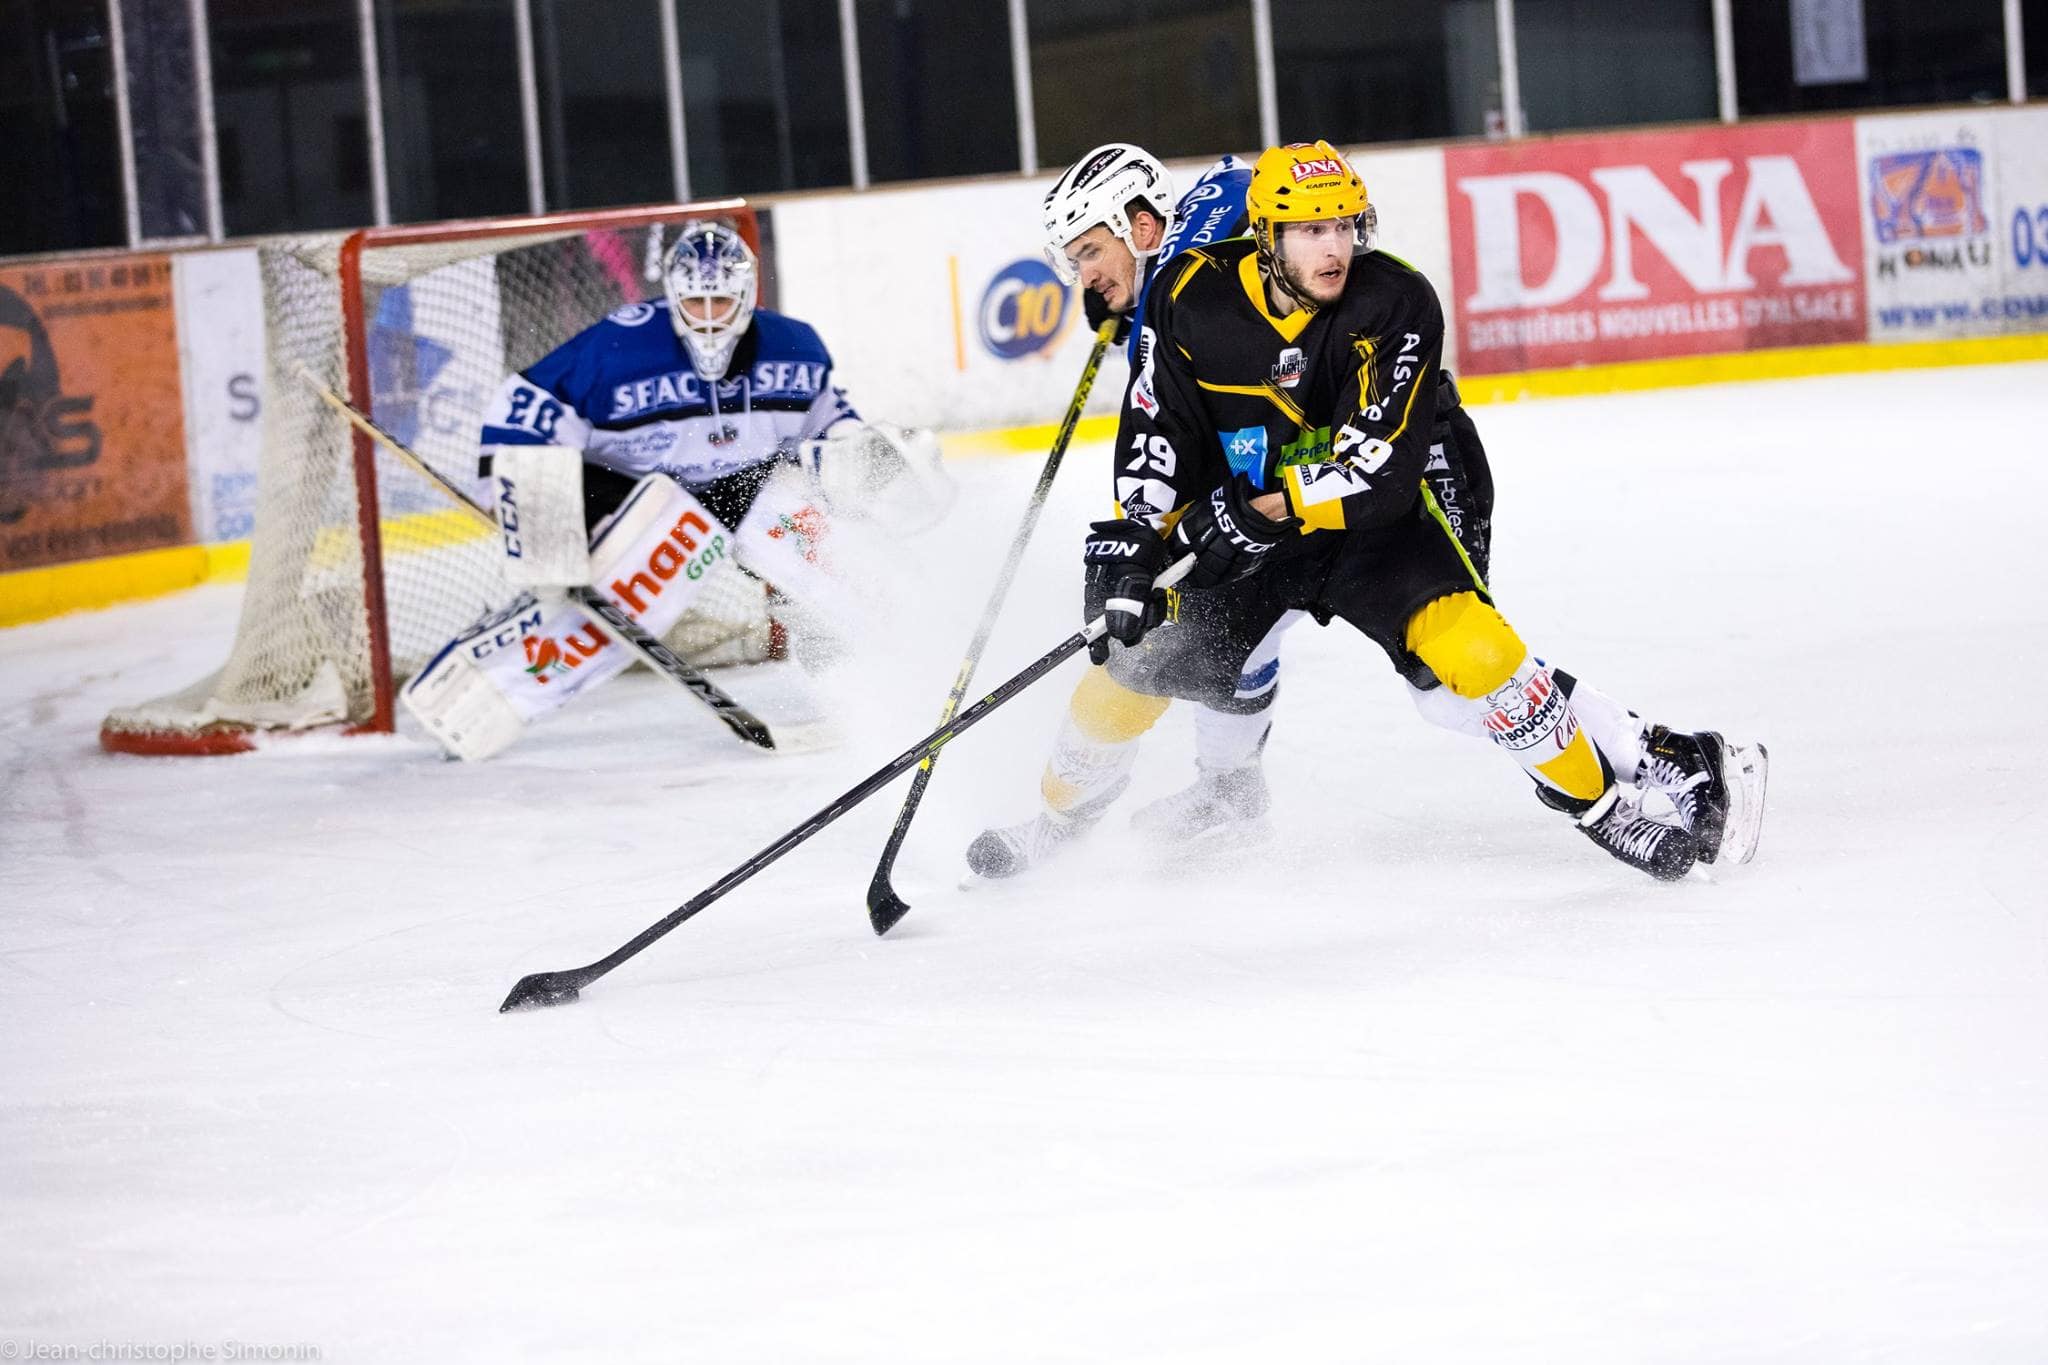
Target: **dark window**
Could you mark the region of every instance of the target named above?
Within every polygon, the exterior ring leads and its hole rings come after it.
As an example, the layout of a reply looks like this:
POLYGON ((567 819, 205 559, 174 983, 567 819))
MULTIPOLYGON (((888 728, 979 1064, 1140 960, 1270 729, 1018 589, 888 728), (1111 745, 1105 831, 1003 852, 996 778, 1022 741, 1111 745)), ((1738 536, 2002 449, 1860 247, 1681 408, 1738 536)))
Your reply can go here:
POLYGON ((1948 0, 1939 4, 1911 0, 1732 0, 1739 109, 1744 116, 1813 111, 2005 99, 2007 95, 2001 0, 1948 0), (1808 33, 1795 34, 1795 17, 1808 23, 1808 33), (1855 42, 1855 19, 1860 14, 1862 43, 1855 42))
POLYGON ((2027 89, 2029 100, 2048 100, 2048 0, 2022 0, 2022 19, 2027 89))
POLYGON ((1702 0, 1516 0, 1515 33, 1522 102, 1529 131, 1707 120, 1717 117, 1717 92, 1711 4, 1702 0))
POLYGON ((748 6, 741 22, 730 5, 712 0, 676 0, 681 30, 682 70, 692 192, 697 197, 848 185, 852 178, 836 0, 761 0, 748 6))
POLYGON ((209 11, 217 128, 223 163, 223 206, 226 228, 231 235, 360 226, 372 220, 364 144, 365 104, 356 9, 351 0, 210 0, 209 11))
POLYGON ((526 212, 528 203, 512 0, 377 0, 378 45, 392 218, 399 223, 526 212))
POLYGON ((1226 151, 1255 151, 1260 141, 1250 5, 1242 0, 1031 0, 1028 10, 1038 159, 1046 169, 1062 168, 1096 145, 1117 140, 1137 143, 1160 157, 1211 157, 1226 151))
POLYGON ((1015 171, 1020 165, 1006 0, 858 0, 857 15, 870 178, 876 182, 1015 171))
POLYGON ((200 235, 206 231, 205 194, 190 6, 183 0, 119 0, 123 17, 140 232, 144 239, 200 235))
POLYGON ((589 208, 668 201, 675 197, 660 30, 659 0, 626 0, 595 7, 586 0, 534 0, 543 154, 550 209, 589 208))
POLYGON ((1480 135, 1499 123, 1500 100, 1493 0, 1374 0, 1370 23, 1360 23, 1357 0, 1271 0, 1280 136, 1284 142, 1326 138, 1339 145, 1480 135))
POLYGON ((17 0, 0 8, 0 186, 5 186, 6 208, 0 215, 0 253, 20 253, 123 244, 126 240, 109 35, 101 0, 17 0))

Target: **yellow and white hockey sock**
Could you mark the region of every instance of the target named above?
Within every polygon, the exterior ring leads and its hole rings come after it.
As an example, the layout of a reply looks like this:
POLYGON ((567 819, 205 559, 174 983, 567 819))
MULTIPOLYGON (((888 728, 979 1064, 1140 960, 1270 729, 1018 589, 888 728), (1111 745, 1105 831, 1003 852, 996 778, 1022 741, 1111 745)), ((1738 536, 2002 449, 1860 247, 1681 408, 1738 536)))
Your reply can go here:
POLYGON ((1166 710, 1169 700, 1133 692, 1112 680, 1104 667, 1090 667, 1075 690, 1042 778, 1041 791, 1049 811, 1059 818, 1093 818, 1127 787, 1136 758, 1138 741, 1166 710))
POLYGON ((1566 693, 1556 682, 1548 666, 1533 657, 1499 612, 1475 593, 1461 593, 1434 600, 1409 619, 1406 646, 1432 668, 1447 689, 1477 710, 1480 722, 1493 741, 1544 786, 1556 792, 1580 810, 1593 806, 1614 782, 1609 762, 1582 728, 1566 693))

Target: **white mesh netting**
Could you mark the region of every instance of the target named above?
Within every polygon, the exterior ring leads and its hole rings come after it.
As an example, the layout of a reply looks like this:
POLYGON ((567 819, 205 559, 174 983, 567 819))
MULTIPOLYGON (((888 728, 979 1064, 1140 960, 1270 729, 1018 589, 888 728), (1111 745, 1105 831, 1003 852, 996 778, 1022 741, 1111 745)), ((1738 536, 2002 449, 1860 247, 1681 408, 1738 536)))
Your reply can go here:
MULTIPOLYGON (((234 646, 220 671, 172 694, 109 714, 101 735, 109 747, 201 753, 228 746, 195 742, 241 731, 369 721, 375 694, 351 428, 299 375, 302 365, 337 393, 349 394, 348 357, 352 346, 368 361, 373 418, 457 486, 483 493, 476 476, 482 411, 508 373, 530 365, 568 337, 621 305, 660 293, 655 266, 676 225, 692 215, 680 209, 671 217, 630 227, 549 225, 551 230, 386 244, 365 236, 359 329, 352 336, 337 267, 341 235, 274 241, 260 248, 267 334, 263 448, 247 584, 234 646)), ((509 601, 491 534, 388 452, 376 454, 376 490, 392 683, 402 682, 460 630, 509 601)), ((766 588, 728 562, 668 642, 701 667, 768 658, 773 631, 766 588)))

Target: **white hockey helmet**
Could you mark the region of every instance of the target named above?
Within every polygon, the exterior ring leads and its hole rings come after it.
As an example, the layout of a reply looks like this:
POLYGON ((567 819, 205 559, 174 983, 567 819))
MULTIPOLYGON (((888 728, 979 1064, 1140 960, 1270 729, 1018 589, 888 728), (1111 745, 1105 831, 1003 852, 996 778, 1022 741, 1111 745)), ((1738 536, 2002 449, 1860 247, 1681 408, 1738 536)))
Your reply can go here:
POLYGON ((724 378, 737 344, 751 323, 758 290, 758 259, 738 232, 724 223, 694 219, 683 226, 664 263, 663 280, 674 330, 689 348, 699 373, 709 381, 724 378))
POLYGON ((1158 216, 1166 230, 1171 228, 1176 197, 1170 173, 1158 159, 1134 144, 1114 143, 1095 148, 1066 170, 1048 192, 1044 200, 1045 252, 1058 279, 1070 286, 1077 283, 1080 275, 1066 255, 1066 246, 1096 225, 1105 225, 1142 261, 1154 253, 1141 251, 1134 242, 1129 213, 1134 202, 1158 216))

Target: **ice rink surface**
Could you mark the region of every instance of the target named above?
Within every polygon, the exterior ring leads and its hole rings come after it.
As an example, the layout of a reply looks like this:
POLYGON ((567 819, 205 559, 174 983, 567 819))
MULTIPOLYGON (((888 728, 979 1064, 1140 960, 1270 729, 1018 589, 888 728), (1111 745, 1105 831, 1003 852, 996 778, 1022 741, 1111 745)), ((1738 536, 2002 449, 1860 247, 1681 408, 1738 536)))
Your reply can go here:
MULTIPOLYGON (((1771 745, 1771 808, 1754 865, 1665 887, 1612 863, 1537 802, 1504 756, 1422 724, 1380 656, 1343 626, 1291 635, 1270 755, 1279 839, 1257 850, 1168 858, 1132 844, 1123 815, 1191 775, 1191 722, 1177 707, 1154 734, 1124 807, 1073 857, 1019 883, 961 891, 962 847, 979 827, 1032 812, 1039 764, 1079 665, 1070 665, 946 752, 898 875, 914 912, 886 941, 868 931, 862 892, 904 787, 897 785, 562 1009, 500 1017, 495 1005, 521 973, 590 962, 657 918, 930 728, 1038 467, 1035 457, 956 466, 964 497, 947 526, 891 551, 850 535, 882 610, 859 654, 833 681, 850 737, 823 755, 757 756, 644 673, 626 677, 486 766, 442 763, 422 740, 310 738, 224 761, 110 758, 94 742, 105 709, 190 682, 225 654, 239 593, 224 587, 0 633, 0 1230, 0 1338, 17 1342, 311 1343, 327 1361, 2028 1362, 2048 1360, 2048 600, 2043 588, 2048 365, 1819 379, 1476 409, 1499 482, 1495 590, 1534 648, 1655 718, 1771 745)), ((1075 628, 1079 530, 1107 502, 1102 445, 1075 451, 981 676, 991 685, 1075 628)))

